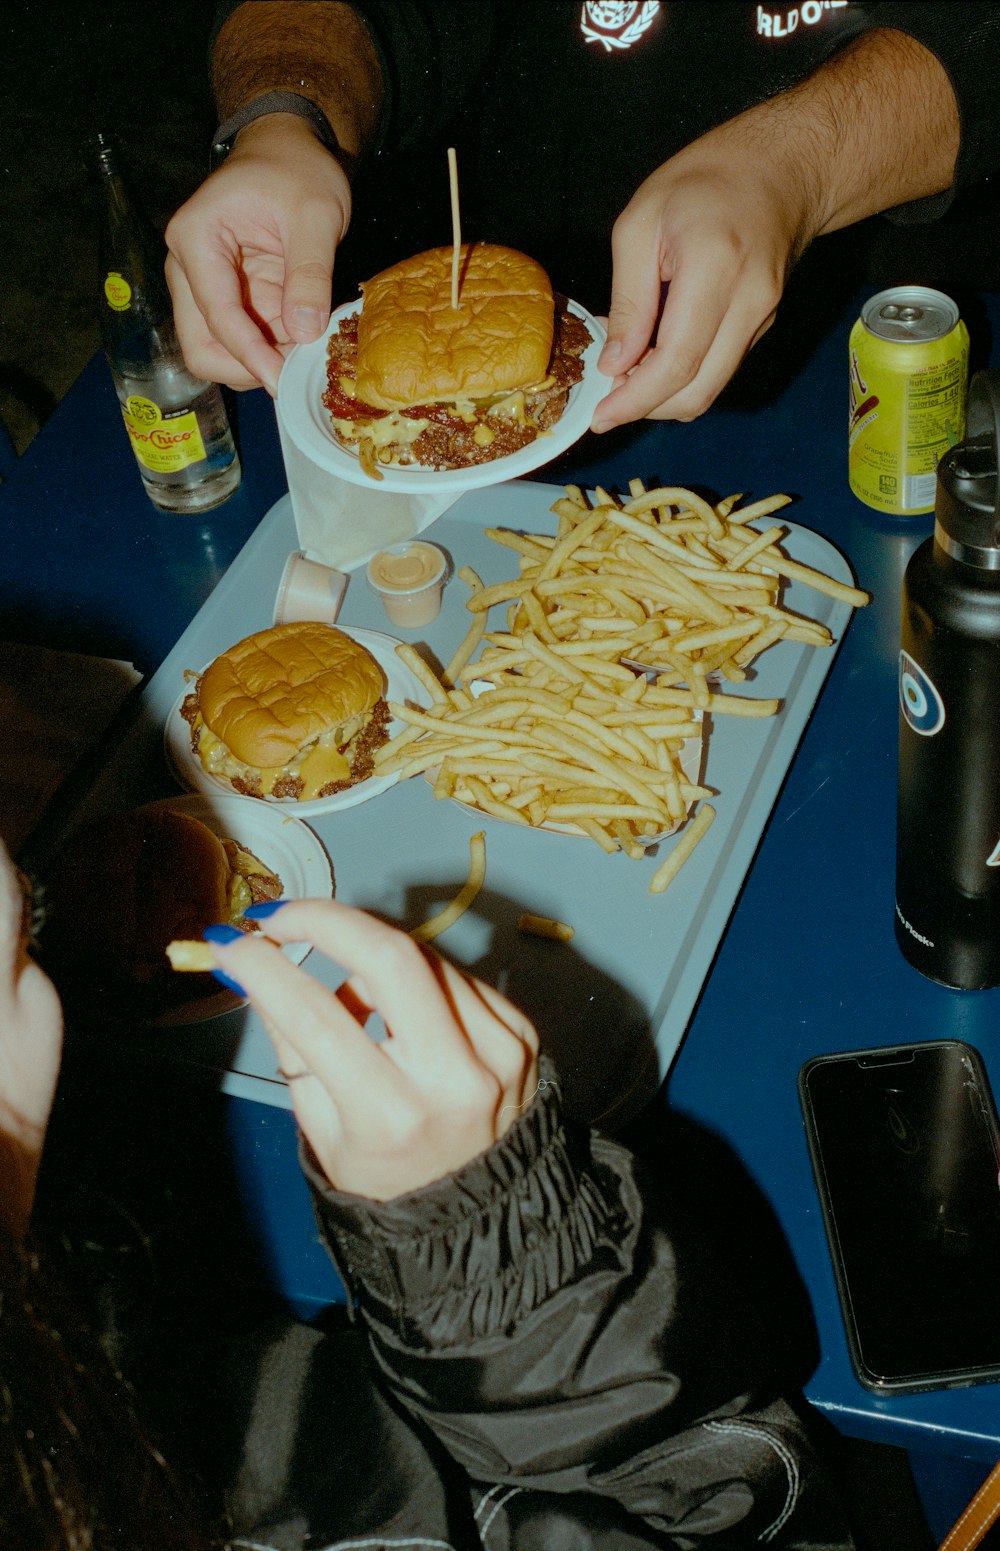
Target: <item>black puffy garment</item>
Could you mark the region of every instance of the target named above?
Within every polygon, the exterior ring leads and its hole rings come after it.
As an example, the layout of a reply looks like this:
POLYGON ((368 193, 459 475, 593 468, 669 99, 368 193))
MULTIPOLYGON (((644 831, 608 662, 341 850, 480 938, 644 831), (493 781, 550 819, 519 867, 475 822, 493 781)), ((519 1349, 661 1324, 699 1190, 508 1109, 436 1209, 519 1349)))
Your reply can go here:
POLYGON ((271 1419, 271 1435, 255 1449, 258 1459, 288 1458, 291 1475, 242 1505, 240 1520, 257 1517, 253 1536, 237 1544, 290 1547, 489 1547, 493 1551, 621 1551, 650 1547, 849 1548, 852 1543, 799 1413, 758 1377, 740 1308, 744 1264, 734 1258, 725 1290, 700 1285, 709 1257, 688 1256, 649 1198, 641 1172, 628 1148, 565 1121, 551 1069, 532 1105, 500 1142, 453 1177, 384 1204, 338 1194, 326 1184, 314 1159, 304 1156, 322 1227, 356 1307, 356 1327, 333 1340, 300 1330, 283 1358, 276 1347, 268 1374, 277 1407, 255 1406, 271 1419), (373 1386, 358 1355, 362 1335, 378 1379, 373 1386), (296 1449, 276 1436, 285 1425, 297 1433, 296 1449), (728 1305, 735 1318, 719 1320, 715 1311, 728 1305))

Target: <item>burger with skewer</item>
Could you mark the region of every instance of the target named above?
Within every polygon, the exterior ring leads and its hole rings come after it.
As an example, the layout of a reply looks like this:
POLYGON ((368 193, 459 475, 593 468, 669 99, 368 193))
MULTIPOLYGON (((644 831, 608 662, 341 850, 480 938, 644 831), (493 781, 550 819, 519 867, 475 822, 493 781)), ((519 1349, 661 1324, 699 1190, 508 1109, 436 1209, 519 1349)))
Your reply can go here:
POLYGON ((571 388, 584 377, 583 355, 592 338, 585 324, 553 290, 546 272, 535 260, 511 248, 483 242, 451 247, 436 247, 395 264, 362 285, 362 309, 343 318, 327 346, 327 385, 322 399, 338 444, 357 454, 364 470, 376 480, 384 467, 422 467, 432 470, 460 469, 492 461, 526 446, 557 423, 566 408, 571 388))

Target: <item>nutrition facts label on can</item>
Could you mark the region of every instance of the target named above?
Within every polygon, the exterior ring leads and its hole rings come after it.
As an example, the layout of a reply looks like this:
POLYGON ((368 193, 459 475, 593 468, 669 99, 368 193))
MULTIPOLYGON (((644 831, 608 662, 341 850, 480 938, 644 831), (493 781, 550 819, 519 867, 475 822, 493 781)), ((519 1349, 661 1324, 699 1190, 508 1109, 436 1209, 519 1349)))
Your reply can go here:
POLYGON ((955 408, 961 404, 965 373, 964 361, 954 359, 937 368, 929 368, 916 374, 907 384, 905 441, 907 456, 904 477, 904 504, 908 507, 933 504, 935 497, 936 468, 942 453, 960 439, 963 431, 955 408))

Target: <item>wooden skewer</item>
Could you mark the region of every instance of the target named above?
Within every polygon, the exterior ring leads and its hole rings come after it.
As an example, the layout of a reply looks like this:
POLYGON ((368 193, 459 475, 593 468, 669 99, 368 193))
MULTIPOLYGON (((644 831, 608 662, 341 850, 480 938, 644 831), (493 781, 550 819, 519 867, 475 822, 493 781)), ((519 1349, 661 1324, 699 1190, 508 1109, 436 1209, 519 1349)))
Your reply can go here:
POLYGON ((453 248, 451 278, 451 307, 457 310, 459 305, 459 271, 461 240, 461 233, 456 152, 454 147, 449 147, 447 153, 448 160, 453 234, 453 248))

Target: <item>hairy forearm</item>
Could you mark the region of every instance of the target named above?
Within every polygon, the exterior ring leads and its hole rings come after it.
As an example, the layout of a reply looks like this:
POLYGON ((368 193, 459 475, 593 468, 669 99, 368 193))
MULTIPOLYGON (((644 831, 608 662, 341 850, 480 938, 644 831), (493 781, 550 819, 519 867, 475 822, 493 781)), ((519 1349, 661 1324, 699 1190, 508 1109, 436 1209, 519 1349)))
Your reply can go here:
POLYGON ((945 68, 931 52, 904 32, 876 29, 854 41, 801 84, 742 116, 757 137, 770 143, 787 176, 800 178, 807 193, 808 225, 806 240, 847 226, 872 214, 946 190, 952 182, 959 148, 960 122, 956 100, 945 68))
POLYGON ((271 90, 297 91, 315 102, 326 115, 343 150, 352 159, 363 153, 374 137, 382 105, 383 87, 380 63, 367 28, 351 7, 336 0, 244 0, 221 27, 212 54, 212 82, 221 119, 228 118, 239 106, 271 90))

